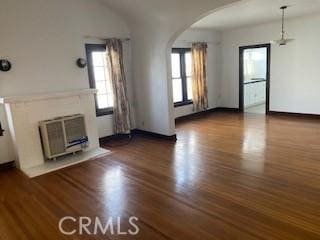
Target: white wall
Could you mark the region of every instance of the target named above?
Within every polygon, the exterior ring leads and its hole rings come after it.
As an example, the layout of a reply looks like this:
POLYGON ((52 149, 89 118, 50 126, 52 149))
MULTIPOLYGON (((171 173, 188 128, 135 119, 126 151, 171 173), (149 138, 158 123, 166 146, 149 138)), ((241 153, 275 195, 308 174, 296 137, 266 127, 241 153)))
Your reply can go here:
MULTIPOLYGON (((85 35, 108 37, 130 37, 129 30, 124 20, 97 1, 87 0, 30 0, 26 2, 17 0, 2 0, 0 10, 0 22, 2 23, 0 43, 0 57, 9 59, 13 63, 12 71, 5 73, 0 71, 0 96, 5 96, 25 94, 89 88, 87 69, 81 69, 76 66, 75 62, 78 57, 85 57, 84 43, 96 43, 94 39, 84 39, 85 35)), ((6 131, 4 137, 0 137, 0 163, 14 159, 10 145, 10 137, 6 131)), ((100 137, 112 134, 112 121, 111 116, 98 118, 100 137)), ((133 97, 131 75, 131 69, 127 67, 128 77, 129 93, 131 100, 133 97)), ((124 46, 127 53, 126 65, 131 66, 130 46, 124 46)), ((7 128, 3 109, 0 109, 0 119, 7 128)))
MULTIPOLYGON (((220 96, 220 90, 221 68, 221 56, 222 58, 221 49, 221 45, 220 43, 221 39, 221 35, 219 32, 207 30, 203 30, 189 29, 179 36, 179 37, 173 45, 173 47, 184 48, 191 48, 193 42, 207 42, 208 46, 207 75, 207 83, 208 93, 209 109, 215 108, 219 106, 220 96)), ((174 110, 175 118, 192 114, 193 112, 193 105, 186 105, 188 106, 176 107, 174 110)))
MULTIPOLYGON (((320 15, 289 20, 286 25, 286 30, 289 38, 295 38, 296 40, 286 46, 272 46, 271 53, 271 83, 270 110, 275 111, 317 114, 320 114, 320 96, 319 91, 320 87, 320 83, 319 79, 320 73, 319 61, 320 47, 319 43, 320 39, 320 15)), ((239 99, 239 46, 267 43, 275 39, 279 38, 280 22, 226 31, 222 33, 222 44, 223 66, 221 96, 222 94, 222 107, 226 107, 237 108, 239 99)))

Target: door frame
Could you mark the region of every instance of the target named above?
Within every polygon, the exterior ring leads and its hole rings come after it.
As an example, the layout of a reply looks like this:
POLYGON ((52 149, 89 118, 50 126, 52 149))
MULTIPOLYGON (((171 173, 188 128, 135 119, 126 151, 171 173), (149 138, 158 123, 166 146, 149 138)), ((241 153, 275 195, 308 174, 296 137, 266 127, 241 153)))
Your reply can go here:
POLYGON ((263 44, 253 45, 243 46, 239 47, 239 110, 240 112, 244 112, 244 94, 243 69, 243 55, 244 51, 248 49, 263 48, 267 48, 267 65, 266 94, 266 114, 270 114, 270 80, 271 60, 271 44, 269 43, 267 44, 263 44))

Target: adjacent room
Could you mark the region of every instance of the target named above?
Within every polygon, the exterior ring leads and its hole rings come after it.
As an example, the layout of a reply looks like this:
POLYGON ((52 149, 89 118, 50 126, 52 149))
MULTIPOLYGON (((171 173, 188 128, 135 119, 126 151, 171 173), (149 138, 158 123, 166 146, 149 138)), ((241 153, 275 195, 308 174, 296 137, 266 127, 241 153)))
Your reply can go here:
POLYGON ((240 83, 239 85, 242 92, 238 95, 242 97, 239 101, 244 105, 240 106, 245 112, 250 113, 256 113, 265 114, 269 109, 266 110, 266 96, 270 94, 267 91, 267 81, 269 81, 269 77, 268 75, 269 69, 268 60, 270 52, 270 46, 259 45, 255 46, 242 47, 240 50, 240 58, 242 62, 240 60, 240 83))
POLYGON ((8 240, 25 239, 227 239, 289 239, 302 240, 320 239, 320 72, 318 57, 320 50, 320 0, 118 0, 30 0, 26 3, 16 0, 1 0, 0 17, 2 24, 0 43, 0 239, 8 240))

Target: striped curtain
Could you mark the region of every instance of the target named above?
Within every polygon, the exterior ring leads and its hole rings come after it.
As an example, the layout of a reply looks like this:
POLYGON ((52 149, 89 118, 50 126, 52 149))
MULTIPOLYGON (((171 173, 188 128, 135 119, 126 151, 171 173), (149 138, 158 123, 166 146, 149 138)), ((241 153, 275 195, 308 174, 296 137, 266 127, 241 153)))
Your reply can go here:
POLYGON ((197 111, 202 111, 208 109, 207 82, 206 84, 207 78, 207 44, 205 43, 193 43, 192 46, 192 86, 193 98, 194 110, 197 111))
POLYGON ((109 39, 106 44, 107 56, 107 60, 109 71, 110 78, 112 82, 113 89, 114 109, 114 130, 115 134, 129 134, 131 130, 130 115, 129 103, 127 93, 126 84, 126 80, 123 61, 123 52, 122 41, 119 39, 109 39))

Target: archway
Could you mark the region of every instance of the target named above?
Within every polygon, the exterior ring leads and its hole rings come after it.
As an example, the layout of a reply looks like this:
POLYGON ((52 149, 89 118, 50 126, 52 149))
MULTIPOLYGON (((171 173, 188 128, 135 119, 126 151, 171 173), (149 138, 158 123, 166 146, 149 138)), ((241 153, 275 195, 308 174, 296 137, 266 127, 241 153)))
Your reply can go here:
MULTIPOLYGON (((174 98, 178 98, 172 95, 174 91, 173 87, 172 64, 172 52, 178 49, 182 50, 183 54, 190 49, 193 42, 204 42, 208 43, 209 52, 218 51, 218 45, 220 45, 220 40, 218 36, 214 34, 208 33, 214 31, 208 30, 209 31, 204 30, 197 33, 193 36, 191 36, 190 31, 198 32, 195 30, 190 30, 192 25, 196 23, 200 20, 208 16, 220 11, 238 4, 239 1, 236 1, 210 11, 203 14, 183 26, 179 31, 175 32, 168 43, 167 50, 167 69, 169 94, 171 94, 171 103, 170 109, 172 113, 171 116, 173 118, 173 122, 175 122, 175 119, 186 115, 190 115, 194 113, 191 100, 185 96, 183 98, 188 100, 183 103, 175 104, 174 98)), ((209 108, 214 108, 219 105, 217 99, 209 99, 209 108)), ((183 80, 183 86, 184 90, 183 90, 181 95, 189 95, 189 87, 185 87, 187 86, 186 80, 183 80)), ((211 62, 218 61, 211 53, 208 60, 211 68, 213 63, 211 62)), ((209 74, 211 78, 217 78, 220 76, 214 76, 214 69, 209 69, 209 74)), ((192 67, 186 67, 186 62, 182 63, 184 66, 184 71, 192 67)), ((185 72, 181 74, 188 77, 188 73, 185 72)), ((212 98, 217 98, 218 93, 215 93, 215 97, 209 96, 212 98)), ((183 57, 181 60, 182 61, 186 60, 183 57)), ((215 85, 211 81, 210 85, 215 85)), ((210 86, 211 88, 215 86, 210 86)))

